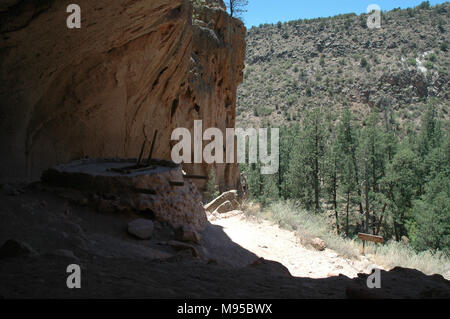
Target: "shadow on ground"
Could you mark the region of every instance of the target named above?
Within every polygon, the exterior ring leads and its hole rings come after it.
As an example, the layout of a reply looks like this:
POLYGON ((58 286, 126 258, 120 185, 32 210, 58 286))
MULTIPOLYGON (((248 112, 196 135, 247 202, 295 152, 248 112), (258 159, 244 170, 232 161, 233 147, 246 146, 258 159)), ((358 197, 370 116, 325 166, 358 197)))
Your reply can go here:
POLYGON ((0 245, 12 238, 22 245, 14 257, 0 257, 0 298, 370 298, 450 298, 450 282, 439 275, 428 276, 416 270, 397 268, 387 272, 381 271, 382 289, 368 289, 366 283, 368 275, 361 274, 358 278, 352 279, 342 276, 318 279, 292 277, 286 267, 277 262, 264 260, 233 242, 219 226, 209 224, 203 234, 202 244, 196 247, 201 257, 194 257, 190 251, 175 252, 166 242, 173 238, 173 231, 164 224, 157 224, 153 240, 141 241, 131 237, 126 231, 126 226, 136 215, 101 214, 89 208, 71 204, 69 200, 34 185, 25 188, 23 192, 0 194, 0 245), (81 289, 68 289, 66 283, 68 274, 66 270, 69 264, 81 265, 81 289))

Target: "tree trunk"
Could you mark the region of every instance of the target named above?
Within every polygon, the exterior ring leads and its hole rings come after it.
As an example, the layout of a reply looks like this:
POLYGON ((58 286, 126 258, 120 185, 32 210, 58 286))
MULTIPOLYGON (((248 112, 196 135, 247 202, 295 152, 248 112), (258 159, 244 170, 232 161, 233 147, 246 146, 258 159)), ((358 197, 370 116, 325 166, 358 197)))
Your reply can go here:
POLYGON ((347 238, 349 234, 349 206, 350 198, 350 194, 351 193, 347 192, 347 197, 346 214, 346 234, 347 238))
POLYGON ((335 215, 336 223, 337 233, 339 236, 340 232, 339 219, 337 208, 336 196, 334 193, 334 205, 335 215))
POLYGON ((315 203, 315 210, 318 211, 320 207, 319 206, 319 158, 318 160, 319 155, 318 126, 318 124, 316 120, 315 123, 315 148, 314 169, 314 183, 315 203))
MULTIPOLYGON (((356 186, 358 194, 358 197, 361 199, 361 191, 359 183, 359 173, 356 159, 355 152, 356 151, 352 150, 352 156, 355 173, 355 178, 356 186)), ((364 214, 362 202, 359 199, 359 210, 361 215, 363 215, 364 214)))
POLYGON ((399 241, 400 240, 399 231, 399 226, 394 220, 394 229, 396 241, 399 241))
POLYGON ((336 222, 337 234, 339 235, 340 233, 339 220, 337 208, 337 181, 336 170, 337 162, 335 158, 334 163, 334 168, 332 181, 333 185, 333 202, 335 214, 336 222))
POLYGON ((387 206, 386 202, 383 207, 382 211, 378 224, 377 229, 375 235, 379 235, 379 234, 381 227, 384 215, 385 210, 387 206))
POLYGON ((315 209, 317 212, 320 208, 319 201, 319 185, 318 166, 318 161, 317 156, 315 160, 314 177, 314 184, 315 202, 315 209))
POLYGON ((368 233, 369 231, 370 209, 369 211, 369 189, 368 172, 367 161, 365 161, 365 199, 366 213, 365 232, 368 233))

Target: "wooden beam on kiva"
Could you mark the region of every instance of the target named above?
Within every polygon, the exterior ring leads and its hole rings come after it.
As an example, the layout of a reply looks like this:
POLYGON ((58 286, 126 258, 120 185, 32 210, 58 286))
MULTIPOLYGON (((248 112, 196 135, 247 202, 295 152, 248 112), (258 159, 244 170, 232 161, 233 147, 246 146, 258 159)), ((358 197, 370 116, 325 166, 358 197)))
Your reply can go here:
POLYGON ((184 186, 184 182, 174 181, 169 181, 169 184, 172 186, 184 186))
POLYGON ((208 178, 208 176, 198 175, 184 175, 182 176, 186 179, 200 179, 207 180, 208 178))

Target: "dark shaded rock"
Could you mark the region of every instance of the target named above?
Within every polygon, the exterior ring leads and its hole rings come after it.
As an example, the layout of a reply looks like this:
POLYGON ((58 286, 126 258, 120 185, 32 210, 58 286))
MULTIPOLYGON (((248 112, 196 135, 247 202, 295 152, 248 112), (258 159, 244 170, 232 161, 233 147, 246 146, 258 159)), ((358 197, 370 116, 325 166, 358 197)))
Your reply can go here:
POLYGON ((31 246, 26 243, 17 241, 18 240, 12 239, 8 239, 0 248, 0 259, 7 258, 17 257, 25 255, 37 255, 37 253, 31 246))
POLYGON ((190 250, 193 256, 195 257, 199 257, 200 255, 196 247, 190 244, 180 242, 176 241, 169 241, 167 244, 173 248, 178 251, 189 250, 190 250))
POLYGON ((246 267, 256 268, 261 270, 267 273, 267 274, 281 276, 286 276, 290 277, 292 276, 288 269, 280 263, 273 261, 267 260, 261 257, 252 263, 248 266, 246 267))
POLYGON ((69 259, 75 261, 79 262, 79 258, 73 253, 73 251, 65 249, 58 249, 54 251, 49 255, 60 257, 69 259))
POLYGON ((136 219, 128 224, 128 232, 133 235, 139 238, 144 240, 149 239, 152 237, 153 233, 153 222, 149 220, 143 219, 136 219))
POLYGON ((199 244, 201 240, 201 235, 191 227, 187 226, 185 226, 178 228, 175 232, 175 236, 176 240, 183 242, 189 242, 197 244, 199 244))

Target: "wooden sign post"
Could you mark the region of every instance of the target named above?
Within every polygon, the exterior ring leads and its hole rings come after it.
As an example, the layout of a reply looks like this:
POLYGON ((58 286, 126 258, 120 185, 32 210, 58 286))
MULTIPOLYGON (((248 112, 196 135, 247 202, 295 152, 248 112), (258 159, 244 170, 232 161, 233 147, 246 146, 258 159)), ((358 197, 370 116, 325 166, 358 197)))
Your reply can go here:
POLYGON ((365 241, 369 241, 377 243, 383 243, 384 241, 383 237, 381 236, 374 235, 362 233, 358 233, 358 238, 362 240, 363 242, 363 252, 362 252, 364 255, 365 241))

